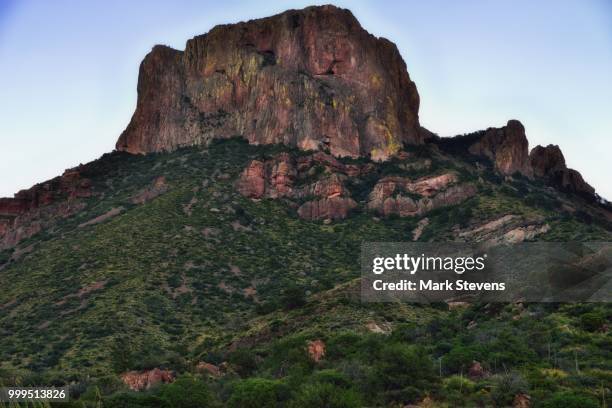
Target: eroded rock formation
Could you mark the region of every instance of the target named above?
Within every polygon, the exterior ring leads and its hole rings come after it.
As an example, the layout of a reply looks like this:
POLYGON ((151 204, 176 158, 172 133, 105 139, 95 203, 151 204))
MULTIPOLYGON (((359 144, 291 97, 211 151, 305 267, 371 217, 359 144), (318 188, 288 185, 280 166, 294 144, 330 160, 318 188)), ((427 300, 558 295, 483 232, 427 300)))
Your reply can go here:
POLYGON ((532 172, 529 162, 529 158, 528 141, 525 134, 525 128, 518 120, 509 120, 507 125, 501 128, 490 128, 485 131, 482 137, 469 147, 469 152, 475 155, 482 156, 486 156, 494 162, 495 168, 503 174, 510 175, 517 172, 527 176, 531 176, 532 172))
POLYGON ((312 155, 296 158, 287 153, 282 153, 269 160, 264 161, 258 160, 251 161, 242 173, 236 184, 238 191, 244 196, 255 199, 268 198, 282 198, 295 199, 303 202, 298 209, 298 214, 301 218, 310 220, 339 219, 346 218, 349 212, 357 206, 345 184, 348 175, 356 175, 370 171, 372 166, 345 165, 326 153, 319 152, 312 155))
POLYGON ((452 173, 446 173, 438 176, 426 177, 415 181, 402 177, 386 177, 378 181, 369 195, 367 208, 384 216, 397 215, 401 217, 419 215, 440 207, 457 204, 476 194, 477 190, 474 185, 465 183, 456 185, 457 177, 452 173))
POLYGON ((161 383, 169 383, 174 381, 175 377, 174 373, 168 370, 155 368, 150 370, 146 370, 141 372, 135 371, 131 371, 121 374, 122 381, 133 391, 140 391, 149 389, 152 387, 161 383))
POLYGON ((66 170, 61 176, 19 192, 12 198, 0 198, 0 249, 15 246, 18 242, 35 234, 52 224, 58 219, 69 217, 82 209, 84 205, 81 199, 93 195, 90 180, 81 176, 79 168, 66 170))
POLYGON ((420 144, 424 138, 418 122, 419 94, 395 45, 386 39, 375 37, 365 31, 350 11, 331 6, 324 6, 288 11, 272 17, 235 24, 217 26, 207 33, 189 40, 183 52, 163 46, 155 46, 140 65, 137 108, 129 125, 117 142, 116 149, 134 153, 144 153, 173 150, 181 146, 203 144, 211 139, 242 135, 254 144, 280 143, 308 150, 327 148, 335 156, 370 156, 376 160, 382 160, 397 152, 403 143, 420 144))
POLYGON ((529 158, 531 167, 533 168, 534 175, 547 179, 553 185, 563 190, 587 196, 593 196, 595 192, 594 188, 584 181, 581 175, 578 171, 567 168, 564 157, 558 146, 554 145, 549 145, 545 147, 537 145, 531 152, 529 158))
POLYGON ((459 152, 464 151, 476 156, 486 157, 491 160, 496 170, 505 175, 511 175, 518 173, 529 178, 543 178, 551 185, 564 191, 581 195, 591 199, 595 197, 595 190, 584 180, 579 172, 566 167, 565 159, 559 147, 555 145, 549 145, 545 147, 537 145, 530 152, 524 126, 518 120, 509 120, 506 126, 499 128, 488 128, 487 130, 453 138, 430 138, 433 143, 439 144, 449 152, 459 152))

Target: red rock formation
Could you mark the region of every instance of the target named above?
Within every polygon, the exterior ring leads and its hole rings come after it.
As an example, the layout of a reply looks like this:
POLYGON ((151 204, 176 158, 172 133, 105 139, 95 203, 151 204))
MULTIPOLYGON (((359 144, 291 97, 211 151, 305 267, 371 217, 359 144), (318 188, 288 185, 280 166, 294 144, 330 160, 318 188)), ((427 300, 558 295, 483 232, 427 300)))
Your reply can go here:
POLYGON ((246 197, 251 198, 261 198, 265 196, 266 186, 265 163, 258 160, 252 160, 242 173, 240 178, 237 183, 237 188, 240 193, 246 197))
POLYGON ((135 371, 131 371, 121 374, 122 381, 133 391, 140 391, 152 388, 151 387, 160 383, 169 383, 174 381, 175 377, 174 373, 168 370, 162 370, 158 368, 152 369, 141 372, 135 371))
POLYGON ((82 177, 79 168, 66 170, 62 176, 53 179, 36 185, 27 190, 23 190, 15 194, 14 198, 0 198, 0 249, 14 246, 22 240, 33 235, 60 218, 66 218, 82 208, 83 203, 77 199, 88 197, 93 194, 90 180, 82 177))
POLYGON ((595 193, 594 188, 584 181, 581 175, 578 171, 567 168, 564 157, 558 146, 554 145, 549 145, 545 147, 541 146, 536 146, 531 152, 529 157, 531 166, 535 175, 546 179, 553 185, 566 191, 583 195, 589 197, 593 197, 595 193))
POLYGON ((330 198, 326 198, 308 201, 298 208, 298 214, 301 218, 309 220, 335 220, 347 218, 349 212, 357 206, 357 204, 352 198, 342 197, 332 197, 330 198))
POLYGON ((317 153, 312 155, 293 158, 289 153, 282 153, 266 161, 252 160, 243 171, 236 184, 237 190, 244 196, 257 199, 264 198, 278 198, 282 197, 293 198, 302 198, 312 196, 324 198, 343 197, 348 196, 348 192, 344 185, 347 176, 365 173, 371 170, 371 166, 346 165, 338 161, 334 157, 324 153, 317 153), (327 176, 323 176, 317 180, 306 184, 299 182, 309 177, 315 164, 323 165, 327 176))
POLYGON ((322 340, 318 339, 313 341, 309 341, 307 348, 309 356, 314 362, 320 362, 325 355, 326 349, 325 343, 322 340))
POLYGON ((296 164, 292 157, 286 153, 282 153, 269 160, 264 162, 257 160, 253 160, 245 169, 242 173, 238 181, 236 186, 239 192, 246 197, 259 199, 264 197, 275 198, 289 196, 293 196, 293 186, 297 173, 296 164))
POLYGON ((517 172, 529 177, 533 176, 529 161, 528 142, 523 125, 518 120, 510 120, 505 127, 499 128, 490 128, 485 131, 482 137, 468 148, 469 152, 475 155, 486 156, 494 162, 495 168, 503 174, 510 175, 517 172))
POLYGON ((456 204, 476 194, 476 189, 472 184, 452 185, 458 180, 452 172, 437 176, 423 178, 413 182, 409 178, 397 177, 386 177, 378 181, 369 195, 367 208, 386 216, 394 214, 401 216, 411 216, 425 213, 439 207, 456 204), (423 198, 414 197, 416 195, 423 198))
POLYGON ((153 181, 151 185, 145 188, 131 198, 132 203, 137 204, 143 204, 167 192, 168 188, 167 179, 163 176, 159 176, 153 181))
POLYGON ((180 146, 202 144, 212 139, 242 135, 255 144, 281 143, 307 150, 318 150, 326 146, 334 156, 371 156, 375 159, 384 159, 397 152, 403 143, 421 144, 424 138, 418 120, 419 97, 415 85, 410 79, 404 62, 394 44, 383 38, 376 38, 365 31, 350 12, 333 6, 324 6, 288 11, 272 17, 235 24, 217 26, 208 33, 189 40, 184 52, 161 46, 155 46, 140 65, 137 108, 130 123, 117 142, 117 149, 133 153, 143 153, 173 150, 180 146))
POLYGON ((545 147, 538 145, 531 150, 529 157, 530 163, 533 169, 533 172, 536 177, 545 177, 554 172, 566 169, 565 159, 561 151, 557 145, 549 145, 545 147))
POLYGON ((221 376, 222 374, 220 367, 217 366, 213 364, 205 362, 202 361, 197 364, 196 369, 198 372, 203 373, 209 374, 211 376, 216 378, 221 376))
POLYGON ((512 408, 530 408, 531 406, 531 397, 528 395, 523 393, 519 393, 514 397, 512 408))

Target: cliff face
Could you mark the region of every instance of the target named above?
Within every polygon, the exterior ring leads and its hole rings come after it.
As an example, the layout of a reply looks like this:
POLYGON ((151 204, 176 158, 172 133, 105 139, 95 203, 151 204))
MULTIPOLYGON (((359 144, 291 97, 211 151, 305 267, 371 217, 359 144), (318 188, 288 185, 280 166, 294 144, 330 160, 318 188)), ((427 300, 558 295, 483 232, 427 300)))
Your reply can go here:
POLYGON ((510 176, 517 173, 532 179, 536 178, 543 179, 550 185, 567 192, 577 194, 589 199, 595 198, 595 189, 586 183, 578 171, 567 168, 563 154, 557 145, 549 145, 545 147, 538 145, 529 152, 529 145, 524 126, 517 120, 509 120, 506 126, 499 128, 491 128, 471 134, 449 138, 433 137, 430 141, 438 144, 449 153, 468 153, 475 156, 485 157, 491 160, 495 169, 502 174, 510 176))
POLYGON ((0 250, 5 248, 12 247, 22 240, 39 232, 59 219, 69 217, 84 207, 81 199, 89 197, 93 194, 90 181, 82 176, 79 168, 68 170, 61 176, 19 192, 12 198, 0 198, 0 250))
MULTIPOLYGON (((329 6, 288 11, 272 17, 235 24, 217 26, 208 33, 189 40, 183 52, 164 46, 155 46, 142 62, 139 73, 137 106, 130 123, 117 142, 116 149, 135 154, 171 151, 183 146, 204 145, 213 139, 243 136, 252 144, 281 144, 317 152, 297 158, 285 154, 269 160, 253 160, 241 175, 238 190, 249 198, 281 198, 291 201, 301 218, 330 220, 344 218, 354 209, 366 209, 384 215, 410 216, 423 214, 435 208, 460 202, 477 193, 474 186, 428 176, 418 181, 402 178, 372 177, 374 164, 346 164, 338 160, 338 156, 363 157, 383 161, 393 156, 406 170, 417 164, 405 162, 408 152, 401 150, 404 145, 436 144, 448 153, 487 157, 499 173, 509 176, 518 173, 530 178, 540 178, 559 189, 591 199, 598 197, 577 171, 568 168, 558 146, 536 147, 530 153, 524 126, 517 120, 511 120, 504 126, 453 138, 440 138, 418 124, 419 94, 395 45, 387 40, 375 37, 365 31, 350 11, 329 6), (347 183, 367 174, 370 182, 377 180, 365 203, 349 191, 347 183), (312 181, 315 167, 325 169, 327 176, 312 181), (442 189, 436 184, 441 180, 446 180, 442 189), (432 191, 421 191, 421 183, 432 191)), ((85 197, 94 194, 85 166, 69 170, 62 176, 17 193, 14 198, 0 198, 0 249, 8 248, 82 209, 85 197)), ((166 191, 165 178, 161 178, 132 198, 131 204, 143 204, 166 191)))
POLYGON ((557 145, 549 145, 545 147, 538 145, 531 151, 529 156, 530 164, 533 169, 534 175, 545 178, 548 182, 561 189, 572 193, 576 193, 585 196, 590 197, 594 196, 595 192, 594 188, 584 181, 580 173, 576 170, 567 168, 564 157, 560 149, 557 145))
POLYGON ((503 174, 511 174, 518 172, 527 176, 531 176, 532 172, 529 162, 528 141, 525 134, 524 126, 517 120, 510 120, 505 127, 499 128, 488 128, 480 139, 469 147, 469 152, 475 155, 486 156, 494 162, 496 168, 503 174))
POLYGON ((370 156, 376 160, 383 160, 398 151, 403 143, 418 144, 423 142, 418 120, 419 95, 406 70, 406 66, 394 44, 384 39, 375 37, 366 32, 350 12, 333 6, 323 6, 290 11, 271 17, 237 24, 217 26, 208 33, 188 41, 184 52, 157 45, 146 57, 140 67, 137 108, 129 125, 117 142, 116 149, 134 153, 144 153, 173 150, 181 146, 207 143, 211 139, 242 135, 254 144, 280 143, 308 150, 328 149, 335 156, 370 156))

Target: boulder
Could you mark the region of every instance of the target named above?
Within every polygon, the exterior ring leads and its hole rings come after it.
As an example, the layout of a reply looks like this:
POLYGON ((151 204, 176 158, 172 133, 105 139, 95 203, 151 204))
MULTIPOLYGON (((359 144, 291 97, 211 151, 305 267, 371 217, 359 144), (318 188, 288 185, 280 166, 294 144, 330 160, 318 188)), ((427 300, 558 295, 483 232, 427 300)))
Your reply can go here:
POLYGON ((322 340, 318 339, 313 341, 309 341, 307 347, 308 354, 311 360, 315 362, 320 362, 325 355, 326 347, 325 343, 322 340))
POLYGON ((168 370, 156 368, 139 372, 137 371, 130 371, 120 375, 121 380, 133 391, 140 391, 149 389, 154 386, 161 383, 169 383, 174 381, 175 377, 174 373, 168 370))
POLYGON ((517 120, 509 120, 507 125, 501 128, 488 128, 481 137, 468 148, 469 152, 474 155, 488 157, 494 164, 496 169, 503 174, 511 175, 517 172, 529 177, 533 176, 529 161, 528 141, 525 134, 524 126, 517 120))

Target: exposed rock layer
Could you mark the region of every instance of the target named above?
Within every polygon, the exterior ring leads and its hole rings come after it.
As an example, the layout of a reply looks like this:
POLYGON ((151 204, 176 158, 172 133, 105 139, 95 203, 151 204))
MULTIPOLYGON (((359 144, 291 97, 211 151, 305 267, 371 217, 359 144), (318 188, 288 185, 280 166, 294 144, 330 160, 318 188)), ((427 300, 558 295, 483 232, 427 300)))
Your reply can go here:
POLYGON ((329 6, 288 11, 272 17, 235 24, 217 26, 208 33, 189 40, 184 52, 157 45, 146 57, 140 67, 137 108, 129 125, 117 142, 117 149, 133 153, 143 153, 173 150, 181 146, 207 143, 210 139, 242 135, 255 144, 281 143, 309 150, 328 148, 334 156, 370 156, 375 159, 384 159, 398 151, 403 143, 420 144, 424 139, 418 123, 419 96, 396 46, 386 39, 374 37, 363 29, 350 11, 329 6))
POLYGON ((594 188, 584 181, 581 175, 578 171, 567 168, 564 157, 558 146, 554 145, 549 145, 545 147, 537 145, 531 152, 529 156, 530 164, 535 175, 547 179, 550 183, 563 190, 587 196, 593 196, 595 192, 594 188))
POLYGON ((80 168, 66 170, 61 176, 19 192, 12 198, 0 198, 0 249, 15 246, 18 242, 35 234, 54 223, 58 219, 69 217, 83 208, 82 198, 93 195, 90 180, 81 176, 80 168))
POLYGON ((162 383, 169 383, 174 381, 175 377, 174 373, 170 371, 156 368, 150 370, 146 370, 142 372, 131 371, 121 374, 122 381, 133 391, 140 391, 149 389, 162 383))
POLYGON ((477 190, 473 184, 456 184, 458 178, 452 173, 447 173, 438 176, 428 177, 415 181, 402 177, 387 177, 378 181, 369 195, 367 208, 385 216, 398 215, 403 217, 423 214, 437 208, 450 205, 457 204, 476 194, 477 190))
POLYGON ((483 136, 475 143, 469 147, 469 152, 475 155, 485 156, 492 160, 499 171, 504 174, 511 174, 518 172, 528 176, 532 176, 532 171, 529 165, 528 143, 523 125, 518 120, 510 120, 505 127, 499 128, 490 128, 485 131, 483 136))
POLYGON ((467 152, 475 156, 485 157, 491 160, 496 170, 505 175, 511 175, 518 173, 530 178, 543 178, 551 185, 564 191, 581 195, 587 198, 595 198, 595 190, 584 180, 579 172, 566 167, 564 156, 557 145, 549 145, 545 147, 538 145, 529 152, 528 142, 523 124, 516 120, 509 120, 506 126, 499 128, 488 128, 487 130, 453 138, 434 138, 430 140, 453 152, 462 151, 467 152))
MULTIPOLYGON (((354 165, 346 165, 329 155, 319 152, 312 155, 296 158, 287 153, 282 153, 266 161, 254 160, 249 163, 236 183, 237 190, 244 196, 255 199, 268 198, 283 198, 300 201, 304 201, 299 207, 297 213, 301 218, 311 220, 333 220, 346 218, 351 211, 359 206, 347 186, 348 178, 366 175, 376 170, 372 164, 354 165)), ((414 180, 404 177, 384 177, 378 180, 369 193, 365 209, 387 216, 395 214, 403 217, 423 214, 436 208, 457 204, 476 194, 477 188, 471 183, 458 183, 458 177, 453 173, 445 173, 414 180)))
POLYGON ((311 220, 332 219, 341 219, 346 218, 349 212, 357 206, 345 185, 345 181, 350 174, 354 176, 365 173, 371 170, 371 165, 345 165, 326 153, 319 152, 312 155, 297 158, 287 153, 282 153, 269 160, 264 161, 258 160, 252 160, 245 169, 237 182, 237 190, 244 196, 255 199, 268 198, 286 198, 304 201, 298 209, 298 214, 301 218, 311 220))

